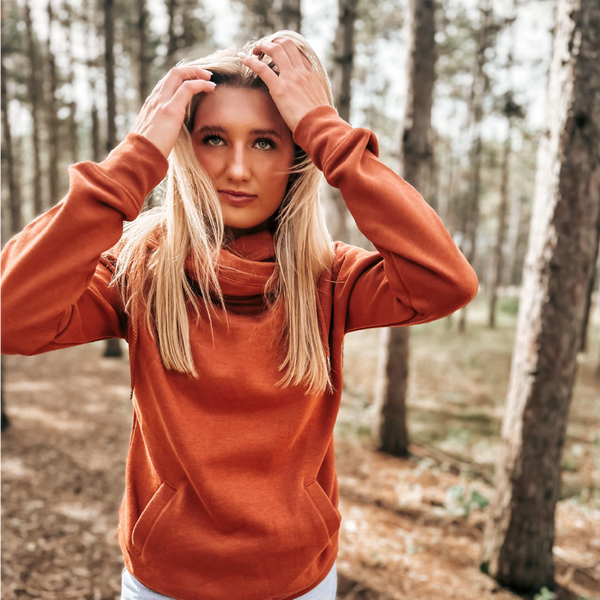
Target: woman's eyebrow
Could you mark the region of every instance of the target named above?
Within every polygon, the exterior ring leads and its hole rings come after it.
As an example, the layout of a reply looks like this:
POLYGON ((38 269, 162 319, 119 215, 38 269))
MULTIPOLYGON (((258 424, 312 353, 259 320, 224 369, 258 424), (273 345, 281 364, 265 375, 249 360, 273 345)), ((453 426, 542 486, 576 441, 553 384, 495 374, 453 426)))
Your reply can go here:
MULTIPOLYGON (((250 134, 255 135, 272 135, 282 139, 282 137, 280 133, 273 129, 265 128, 255 128, 250 130, 250 134)), ((216 131, 224 133, 227 133, 227 129, 220 125, 204 125, 194 132, 200 134, 206 131, 216 131)))

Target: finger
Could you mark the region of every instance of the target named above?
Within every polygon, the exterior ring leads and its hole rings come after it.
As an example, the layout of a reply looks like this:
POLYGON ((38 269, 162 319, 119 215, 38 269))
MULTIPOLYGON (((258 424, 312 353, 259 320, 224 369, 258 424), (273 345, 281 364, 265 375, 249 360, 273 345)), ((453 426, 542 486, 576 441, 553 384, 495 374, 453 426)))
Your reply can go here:
POLYGON ((264 53, 271 57, 279 69, 280 72, 290 70, 294 67, 293 66, 287 52, 281 44, 264 41, 257 44, 253 49, 252 53, 257 54, 264 53))
POLYGON ((306 67, 312 71, 312 66, 310 62, 295 43, 289 38, 277 38, 272 41, 280 43, 285 50, 293 67, 297 68, 306 67))
POLYGON ((188 80, 209 80, 213 76, 211 72, 198 66, 190 65, 185 65, 172 68, 167 75, 159 92, 168 98, 173 97, 184 82, 188 80))
POLYGON ((275 89, 279 81, 278 75, 264 62, 255 57, 238 52, 240 59, 246 66, 254 71, 263 81, 271 91, 275 89))
POLYGON ((216 86, 215 82, 211 82, 200 79, 185 80, 179 87, 169 102, 164 106, 170 108, 174 111, 179 112, 179 111, 184 112, 189 103, 194 95, 203 92, 212 92, 216 86))

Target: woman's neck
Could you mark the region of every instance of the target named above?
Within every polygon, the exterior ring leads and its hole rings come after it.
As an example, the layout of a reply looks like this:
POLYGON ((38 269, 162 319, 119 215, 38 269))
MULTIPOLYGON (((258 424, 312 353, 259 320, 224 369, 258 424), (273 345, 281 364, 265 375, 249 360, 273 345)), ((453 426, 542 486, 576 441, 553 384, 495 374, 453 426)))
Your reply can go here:
POLYGON ((230 240, 234 240, 242 236, 258 232, 263 230, 270 229, 272 232, 274 229, 274 215, 272 215, 264 221, 250 228, 241 229, 232 227, 225 225, 225 235, 226 239, 230 240))

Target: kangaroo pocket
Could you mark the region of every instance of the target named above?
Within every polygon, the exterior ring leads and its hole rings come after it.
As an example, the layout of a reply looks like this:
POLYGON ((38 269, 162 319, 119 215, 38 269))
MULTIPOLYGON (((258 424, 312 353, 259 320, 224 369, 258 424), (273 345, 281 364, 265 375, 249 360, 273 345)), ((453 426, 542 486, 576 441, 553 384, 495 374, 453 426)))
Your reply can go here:
POLYGON ((315 507, 321 516, 328 535, 328 539, 338 531, 341 523, 341 516, 339 512, 333 505, 325 492, 316 479, 305 486, 305 490, 308 494, 315 507))
POLYGON ((301 589, 311 582, 302 579, 313 575, 306 570, 330 544, 332 536, 338 531, 342 518, 317 480, 307 483, 299 482, 295 490, 281 486, 276 488, 267 484, 238 490, 235 494, 214 485, 200 497, 188 482, 174 484, 164 480, 141 513, 129 537, 132 549, 140 561, 182 581, 193 581, 206 597, 221 598, 226 587, 232 598, 239 589, 248 589, 248 600, 262 600, 270 596, 301 589))
POLYGON ((131 534, 131 547, 138 555, 143 553, 146 544, 174 496, 177 492, 177 488, 166 480, 163 480, 161 484, 142 511, 133 528, 131 534))

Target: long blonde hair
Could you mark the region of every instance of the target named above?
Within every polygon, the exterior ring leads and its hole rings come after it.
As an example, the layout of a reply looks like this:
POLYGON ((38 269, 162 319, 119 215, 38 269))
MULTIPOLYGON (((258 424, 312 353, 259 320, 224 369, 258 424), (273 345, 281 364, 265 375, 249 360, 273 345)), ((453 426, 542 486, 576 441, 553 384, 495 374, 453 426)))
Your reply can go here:
MULTIPOLYGON (((123 236, 115 247, 117 257, 111 285, 119 286, 125 312, 130 318, 143 307, 148 328, 153 338, 156 330, 158 346, 163 366, 198 378, 191 351, 186 301, 191 301, 198 320, 200 316, 195 300, 199 296, 204 300, 213 335, 211 310, 215 310, 211 297, 227 312, 215 266, 222 248, 228 242, 218 195, 213 183, 195 156, 190 135, 201 94, 196 94, 188 105, 185 120, 170 156, 164 196, 160 206, 143 211, 134 221, 124 223, 123 236), (185 262, 190 252, 194 258, 195 277, 200 293, 192 288, 185 274, 185 262), (154 249, 149 249, 148 238, 160 238, 154 249)), ((332 390, 328 357, 321 338, 316 297, 318 277, 333 264, 335 250, 321 210, 319 188, 323 175, 304 151, 295 143, 295 154, 286 192, 277 213, 274 237, 276 268, 265 286, 265 302, 268 310, 284 303, 285 322, 274 340, 287 352, 279 370, 288 369, 276 386, 306 384, 309 394, 332 390)), ((211 71, 217 84, 253 89, 268 89, 262 80, 239 60, 236 48, 221 50, 202 58, 178 64, 197 65, 211 71)), ((251 55, 253 47, 261 41, 285 37, 292 39, 319 75, 331 106, 333 102, 330 81, 320 60, 302 35, 289 30, 282 30, 256 41, 248 41, 241 50, 251 55)), ((261 53, 258 57, 278 74, 278 67, 261 53)))

